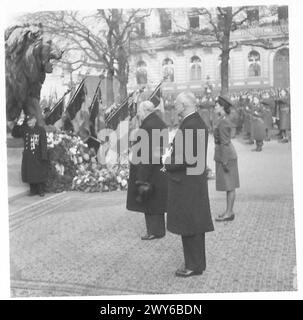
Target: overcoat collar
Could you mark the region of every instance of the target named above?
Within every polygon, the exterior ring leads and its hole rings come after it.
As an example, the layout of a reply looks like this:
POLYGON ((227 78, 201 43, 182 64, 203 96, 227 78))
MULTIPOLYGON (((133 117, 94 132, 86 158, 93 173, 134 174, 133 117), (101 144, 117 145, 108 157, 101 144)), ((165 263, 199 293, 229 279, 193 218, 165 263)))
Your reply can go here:
POLYGON ((186 117, 185 118, 181 123, 179 128, 181 129, 187 126, 185 125, 191 120, 195 118, 200 117, 198 113, 197 112, 193 112, 193 113, 186 117))
POLYGON ((153 112, 151 113, 146 117, 145 117, 140 126, 141 127, 145 125, 143 124, 147 124, 145 123, 149 121, 149 120, 154 118, 158 116, 155 114, 157 113, 153 112))

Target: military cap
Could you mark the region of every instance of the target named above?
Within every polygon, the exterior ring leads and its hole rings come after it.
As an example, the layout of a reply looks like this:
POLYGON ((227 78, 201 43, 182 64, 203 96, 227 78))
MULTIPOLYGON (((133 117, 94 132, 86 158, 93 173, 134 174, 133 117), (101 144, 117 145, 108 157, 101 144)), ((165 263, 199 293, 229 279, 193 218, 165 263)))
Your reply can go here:
POLYGON ((223 96, 219 95, 217 99, 218 103, 224 107, 231 107, 233 105, 231 101, 228 97, 223 96))
POLYGON ((30 115, 26 115, 25 120, 30 120, 34 118, 37 119, 35 115, 33 114, 28 114, 30 115))
POLYGON ((279 104, 286 104, 286 101, 283 99, 279 99, 275 101, 279 104))

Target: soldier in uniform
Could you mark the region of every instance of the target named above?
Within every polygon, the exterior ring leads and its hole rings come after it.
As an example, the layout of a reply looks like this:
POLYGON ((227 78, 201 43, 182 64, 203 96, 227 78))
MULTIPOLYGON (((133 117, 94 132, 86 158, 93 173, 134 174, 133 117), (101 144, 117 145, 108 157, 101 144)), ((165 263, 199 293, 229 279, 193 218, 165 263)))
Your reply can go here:
POLYGON ((251 122, 252 114, 252 107, 251 105, 247 100, 243 109, 244 119, 243 123, 244 139, 249 140, 248 143, 248 144, 252 144, 254 143, 252 139, 252 120, 251 122))
POLYGON ((41 197, 45 195, 45 184, 47 180, 48 168, 47 145, 47 140, 46 133, 45 129, 37 124, 37 120, 35 116, 31 115, 26 117, 22 124, 18 122, 14 127, 12 131, 12 136, 18 138, 22 137, 24 141, 24 148, 22 160, 21 173, 23 182, 29 183, 30 187, 30 191, 29 195, 34 195, 39 194, 41 197))
POLYGON ((216 218, 216 221, 232 221, 235 216, 233 209, 236 193, 235 189, 240 187, 239 179, 237 153, 231 141, 231 136, 232 124, 230 120, 230 113, 232 102, 227 97, 219 96, 216 104, 215 111, 220 117, 214 132, 215 146, 215 150, 214 159, 216 163, 216 191, 226 191, 226 210, 216 218))
MULTIPOLYGON (((145 216, 146 230, 146 234, 140 238, 143 240, 151 240, 164 237, 165 235, 165 220, 164 213, 166 212, 167 204, 167 181, 166 174, 161 171, 162 165, 160 164, 161 146, 156 146, 159 150, 153 150, 155 149, 152 143, 152 129, 159 129, 161 130, 167 127, 163 120, 159 118, 152 102, 148 101, 144 101, 140 103, 138 110, 138 118, 141 123, 139 127, 147 132, 149 140, 148 153, 148 164, 141 163, 137 164, 130 163, 130 170, 127 195, 127 209, 132 211, 143 212, 145 216), (157 164, 152 161, 157 151, 159 153, 158 157, 159 161, 157 164)), ((135 144, 140 142, 138 139, 135 144)))
POLYGON ((285 90, 281 90, 280 94, 281 98, 277 100, 278 105, 279 117, 279 126, 281 137, 281 138, 280 142, 284 143, 288 143, 287 131, 291 130, 290 129, 290 106, 289 99, 286 95, 286 94, 285 90))
POLYGON ((266 134, 265 141, 270 141, 270 136, 273 125, 272 111, 272 107, 271 103, 269 99, 265 99, 261 101, 261 103, 263 107, 263 117, 265 128, 266 134))
MULTIPOLYGON (((229 117, 231 122, 231 138, 235 138, 236 134, 236 129, 238 125, 239 119, 239 115, 238 111, 234 105, 234 103, 230 109, 230 113, 229 117)), ((231 102, 233 103, 232 99, 231 102)))
POLYGON ((254 97, 254 101, 253 99, 254 105, 252 111, 252 138, 256 143, 256 148, 251 151, 255 151, 259 152, 262 151, 263 142, 266 137, 266 133, 264 119, 264 112, 263 108, 260 103, 259 99, 256 97, 254 97))

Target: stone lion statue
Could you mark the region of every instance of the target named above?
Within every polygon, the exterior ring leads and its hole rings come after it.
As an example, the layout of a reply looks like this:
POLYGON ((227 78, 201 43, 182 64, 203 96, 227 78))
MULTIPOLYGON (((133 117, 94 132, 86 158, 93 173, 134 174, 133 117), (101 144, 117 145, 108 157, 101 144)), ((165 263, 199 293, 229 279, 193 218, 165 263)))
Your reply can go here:
POLYGON ((43 33, 43 28, 41 24, 38 25, 31 25, 15 26, 8 28, 5 32, 5 56, 6 78, 6 112, 8 121, 15 121, 18 117, 23 109, 25 115, 32 114, 36 115, 39 125, 45 125, 39 103, 40 99, 40 92, 47 73, 51 73, 53 70, 52 62, 61 58, 63 53, 53 45, 52 40, 48 39, 43 33))

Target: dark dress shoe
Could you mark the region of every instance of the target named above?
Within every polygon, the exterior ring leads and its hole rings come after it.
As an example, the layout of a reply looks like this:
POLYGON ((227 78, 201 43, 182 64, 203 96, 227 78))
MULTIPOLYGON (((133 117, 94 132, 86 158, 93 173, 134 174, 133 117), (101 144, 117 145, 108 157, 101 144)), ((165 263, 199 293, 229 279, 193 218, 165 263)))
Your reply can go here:
POLYGON ((186 278, 189 277, 197 275, 202 275, 203 271, 195 271, 187 269, 179 269, 175 272, 175 276, 180 277, 186 278))
POLYGON ((150 240, 159 239, 165 236, 161 236, 149 235, 148 234, 143 236, 142 235, 141 240, 150 240))
POLYGON ((39 192, 40 197, 44 197, 45 195, 44 191, 43 193, 42 191, 40 194, 39 192))
POLYGON ((232 215, 226 216, 227 215, 223 216, 218 216, 216 219, 215 217, 215 221, 219 222, 230 221, 234 220, 235 216, 233 213, 232 215))

